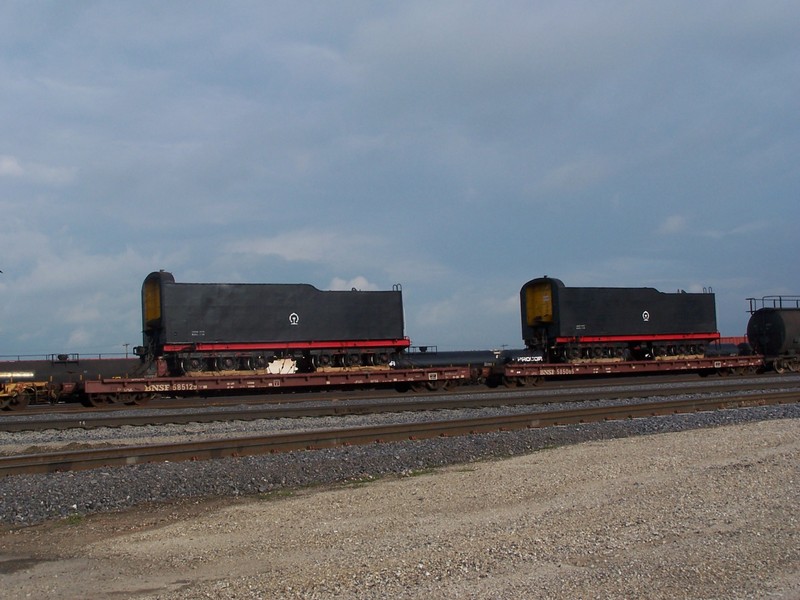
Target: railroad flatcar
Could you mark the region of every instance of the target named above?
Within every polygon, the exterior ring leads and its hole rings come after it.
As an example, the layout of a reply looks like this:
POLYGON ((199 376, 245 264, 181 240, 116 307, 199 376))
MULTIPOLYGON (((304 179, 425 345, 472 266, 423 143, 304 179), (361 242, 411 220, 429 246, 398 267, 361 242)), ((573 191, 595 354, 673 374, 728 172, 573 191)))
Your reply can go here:
POLYGON ((590 360, 644 360, 696 356, 702 356, 707 345, 720 337, 717 330, 714 294, 709 291, 701 293, 666 293, 650 288, 566 287, 559 279, 543 277, 528 281, 520 290, 522 335, 528 349, 542 353, 548 362, 574 362, 590 360))
POLYGON ((322 291, 309 284, 178 283, 170 272, 160 271, 149 274, 142 285, 143 347, 136 347, 136 353, 145 360, 164 359, 170 374, 178 375, 191 372, 256 370, 275 373, 308 372, 323 368, 377 366, 387 366, 395 354, 408 347, 410 342, 404 335, 402 293, 399 285, 390 291, 322 291))
POLYGON ((766 296, 759 299, 749 298, 751 316, 747 325, 747 340, 755 352, 764 356, 766 365, 779 373, 785 370, 800 371, 800 296, 766 296))

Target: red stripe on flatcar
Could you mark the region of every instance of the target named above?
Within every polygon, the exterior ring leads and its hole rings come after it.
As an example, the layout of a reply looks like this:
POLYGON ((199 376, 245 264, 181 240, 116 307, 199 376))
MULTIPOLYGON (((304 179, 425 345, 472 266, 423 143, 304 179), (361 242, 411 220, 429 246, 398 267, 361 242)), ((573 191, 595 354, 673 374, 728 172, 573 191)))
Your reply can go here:
POLYGON ((725 337, 720 337, 718 341, 721 343, 734 344, 734 345, 742 343, 746 343, 748 341, 746 336, 723 336, 725 337))
POLYGON ((669 341, 692 340, 716 340, 720 338, 720 334, 717 331, 712 333, 676 334, 640 335, 614 336, 590 336, 560 337, 556 338, 556 342, 561 343, 572 343, 576 342, 589 343, 637 342, 644 341, 669 341))
POLYGON ((220 342, 185 344, 166 344, 162 347, 164 352, 198 351, 247 351, 270 350, 301 349, 367 348, 378 348, 385 347, 406 348, 410 346, 410 341, 407 337, 402 339, 372 340, 356 341, 352 340, 342 341, 311 341, 307 342, 231 343, 220 342))

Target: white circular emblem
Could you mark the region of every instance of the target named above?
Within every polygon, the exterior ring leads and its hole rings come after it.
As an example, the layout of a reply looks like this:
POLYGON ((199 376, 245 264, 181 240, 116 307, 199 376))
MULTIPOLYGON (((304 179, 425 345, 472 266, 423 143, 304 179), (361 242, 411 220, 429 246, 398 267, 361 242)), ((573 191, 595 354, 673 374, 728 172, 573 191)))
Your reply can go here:
POLYGON ((649 322, 650 318, 650 314, 649 311, 645 310, 642 314, 642 318, 644 322, 649 322))
POLYGON ((299 323, 299 315, 296 313, 291 313, 289 316, 289 321, 290 325, 298 325, 299 323))

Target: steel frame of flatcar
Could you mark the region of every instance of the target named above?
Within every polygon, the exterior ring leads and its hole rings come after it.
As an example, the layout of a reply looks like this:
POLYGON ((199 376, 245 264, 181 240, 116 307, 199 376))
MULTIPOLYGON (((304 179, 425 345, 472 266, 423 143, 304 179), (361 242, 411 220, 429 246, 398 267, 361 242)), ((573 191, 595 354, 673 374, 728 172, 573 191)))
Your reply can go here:
MULTIPOLYGON (((279 374, 235 374, 170 377, 107 378, 87 379, 79 383, 60 384, 48 382, 37 393, 38 398, 55 402, 68 396, 77 399, 84 398, 92 404, 113 403, 136 403, 158 394, 173 396, 188 396, 208 394, 274 392, 285 390, 309 390, 393 387, 402 391, 431 391, 444 390, 451 386, 476 383, 473 370, 468 366, 455 366, 406 369, 346 369, 307 373, 279 374)), ((765 368, 764 356, 753 355, 665 360, 567 363, 517 362, 493 366, 485 381, 491 386, 501 384, 519 386, 535 384, 543 379, 624 375, 685 373, 694 372, 701 375, 717 373, 722 375, 755 372, 765 368)))
MULTIPOLYGON (((195 377, 162 377, 88 380, 84 382, 84 393, 89 397, 104 398, 123 402, 128 398, 151 394, 186 396, 217 393, 266 392, 293 389, 317 390, 353 387, 393 387, 405 389, 434 391, 444 389, 453 384, 473 383, 473 373, 468 365, 435 368, 409 369, 342 370, 326 372, 284 374, 199 376, 195 377)), ((490 384, 502 383, 522 385, 553 377, 576 377, 690 372, 727 374, 752 372, 764 366, 763 356, 732 356, 707 358, 654 361, 563 363, 510 363, 493 368, 490 384)))
POLYGON ((753 372, 764 367, 764 356, 745 356, 693 358, 670 360, 620 361, 565 363, 550 364, 533 362, 498 365, 493 371, 493 384, 499 383, 525 385, 550 377, 580 377, 609 375, 664 374, 684 372, 713 373, 725 374, 753 372))
POLYGON ((449 384, 466 382, 470 376, 469 367, 448 367, 406 370, 381 369, 365 370, 337 370, 308 373, 278 374, 259 374, 207 375, 192 377, 155 377, 124 379, 106 379, 88 380, 84 382, 84 393, 90 398, 105 398, 123 402, 128 398, 151 394, 163 394, 177 396, 188 396, 208 393, 265 392, 293 389, 317 390, 353 387, 392 387, 435 391, 446 388, 449 384))

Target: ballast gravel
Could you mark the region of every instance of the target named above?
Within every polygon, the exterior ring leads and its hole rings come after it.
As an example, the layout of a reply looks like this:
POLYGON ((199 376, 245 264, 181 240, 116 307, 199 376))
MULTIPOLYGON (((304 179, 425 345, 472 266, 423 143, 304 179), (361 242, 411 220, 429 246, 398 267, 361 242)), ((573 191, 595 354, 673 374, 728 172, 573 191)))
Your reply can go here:
MULTIPOLYGON (((608 422, 490 434, 349 447, 222 460, 144 464, 73 472, 15 476, 0 479, 0 524, 29 525, 52 519, 126 508, 137 504, 187 498, 262 494, 295 487, 370 479, 492 458, 514 456, 557 445, 760 420, 800 416, 800 405, 793 404, 608 422)), ((13 433, 0 433, 0 454, 19 454, 47 450, 159 443, 246 436, 283 431, 423 421, 450 418, 465 418, 541 410, 558 410, 588 405, 620 404, 619 400, 594 402, 426 412, 391 413, 379 415, 201 423, 177 425, 13 433)))
POLYGON ((155 464, 72 473, 9 477, 0 482, 0 516, 6 525, 0 540, 1 593, 9 597, 114 598, 639 598, 800 598, 800 407, 787 405, 473 436, 192 463, 155 464))

